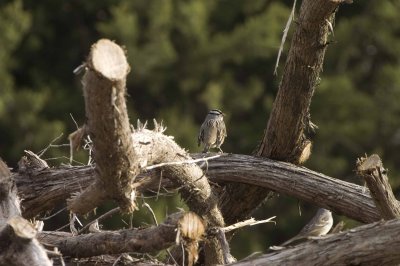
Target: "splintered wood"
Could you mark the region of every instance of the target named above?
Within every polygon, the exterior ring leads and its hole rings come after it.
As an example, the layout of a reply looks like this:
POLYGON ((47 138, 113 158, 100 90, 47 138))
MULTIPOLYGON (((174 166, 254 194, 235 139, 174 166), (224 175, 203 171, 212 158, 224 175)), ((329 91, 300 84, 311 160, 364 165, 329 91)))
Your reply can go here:
POLYGON ((387 174, 387 170, 383 166, 382 161, 378 155, 374 154, 369 157, 363 157, 358 159, 356 164, 357 166, 356 171, 358 175, 362 177, 365 181, 369 189, 371 196, 375 203, 376 207, 379 211, 383 219, 387 220, 400 217, 400 205, 394 195, 389 182, 387 174))

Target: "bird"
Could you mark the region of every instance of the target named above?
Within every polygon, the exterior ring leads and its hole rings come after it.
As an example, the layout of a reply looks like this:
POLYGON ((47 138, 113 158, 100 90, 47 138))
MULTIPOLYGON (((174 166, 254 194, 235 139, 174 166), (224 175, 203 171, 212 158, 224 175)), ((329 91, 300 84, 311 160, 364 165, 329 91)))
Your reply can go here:
POLYGON ((299 233, 299 234, 292 238, 282 244, 281 245, 281 246, 285 246, 297 240, 298 240, 310 237, 317 237, 325 235, 329 232, 332 227, 333 223, 333 219, 331 211, 323 208, 319 208, 315 216, 305 225, 299 233))
POLYGON ((204 153, 208 152, 210 148, 215 148, 219 149, 219 152, 223 152, 220 147, 223 143, 226 137, 227 137, 226 128, 223 118, 224 114, 220 110, 216 109, 211 109, 208 113, 202 125, 201 125, 198 137, 198 145, 199 147, 202 143, 204 146, 203 154, 204 153))

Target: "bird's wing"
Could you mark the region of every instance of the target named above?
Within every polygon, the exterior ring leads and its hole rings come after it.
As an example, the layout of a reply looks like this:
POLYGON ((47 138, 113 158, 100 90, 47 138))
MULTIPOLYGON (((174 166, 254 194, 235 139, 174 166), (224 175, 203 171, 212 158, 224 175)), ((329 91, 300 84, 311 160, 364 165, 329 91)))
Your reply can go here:
POLYGON ((200 146, 202 141, 204 140, 204 129, 203 125, 202 125, 199 132, 198 139, 198 146, 200 146))
POLYGON ((218 126, 216 142, 217 145, 222 144, 222 143, 224 139, 227 135, 226 132, 226 128, 224 123, 223 122, 218 126))

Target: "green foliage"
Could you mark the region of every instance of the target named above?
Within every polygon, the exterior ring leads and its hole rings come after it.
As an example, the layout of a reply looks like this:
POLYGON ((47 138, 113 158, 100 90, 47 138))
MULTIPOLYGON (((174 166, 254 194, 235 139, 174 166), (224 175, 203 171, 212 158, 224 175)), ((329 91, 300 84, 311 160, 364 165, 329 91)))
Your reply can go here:
MULTIPOLYGON (((287 1, 247 0, 192 0, 188 1, 168 0, 148 0, 50 1, 8 0, 0 3, 0 144, 1 156, 12 165, 16 165, 24 149, 41 150, 63 132, 64 136, 59 142, 65 143, 67 135, 75 129, 70 112, 81 125, 85 120, 80 78, 73 75, 72 70, 83 62, 91 44, 100 38, 110 38, 125 46, 132 70, 128 82, 128 107, 132 121, 140 120, 163 119, 168 128, 166 133, 174 136, 178 143, 191 152, 201 151, 196 144, 197 131, 208 109, 219 108, 225 112, 228 136, 222 149, 227 152, 251 154, 262 136, 280 80, 272 75, 281 37, 292 3, 287 1)), ((383 159, 395 190, 399 190, 400 157, 397 152, 400 144, 400 106, 398 102, 400 95, 400 33, 399 1, 383 0, 381 1, 360 1, 340 7, 333 36, 325 60, 324 69, 311 106, 312 119, 319 127, 315 137, 313 153, 307 166, 332 176, 360 183, 353 173, 356 158, 364 154, 378 153, 383 159)), ((311 207, 307 205, 304 216, 298 218, 296 201, 279 196, 258 212, 256 216, 263 218, 277 215, 278 226, 267 225, 248 230, 242 230, 234 240, 236 244, 233 249, 239 258, 255 250, 265 250, 267 244, 276 244, 296 233, 312 214, 311 207), (250 243, 244 250, 242 242, 250 243)), ((68 148, 50 148, 43 157, 68 156, 68 148)), ((157 201, 152 206, 160 220, 164 217, 166 205, 157 201)), ((282 71, 287 52, 286 48, 278 71, 282 71)), ((290 46, 290 35, 284 47, 290 46)), ((86 160, 81 153, 77 160, 86 160)))

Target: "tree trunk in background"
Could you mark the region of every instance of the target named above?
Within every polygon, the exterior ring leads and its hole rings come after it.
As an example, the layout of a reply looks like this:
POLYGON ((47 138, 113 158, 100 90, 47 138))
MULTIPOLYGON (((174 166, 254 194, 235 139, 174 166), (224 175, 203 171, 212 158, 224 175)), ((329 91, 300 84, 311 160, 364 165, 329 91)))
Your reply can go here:
MULTIPOLYGON (((313 93, 321 72, 325 53, 328 43, 328 36, 334 17, 336 9, 341 1, 316 0, 304 0, 301 6, 288 57, 285 66, 279 90, 272 109, 262 142, 256 151, 256 155, 282 161, 298 164, 307 160, 312 143, 305 137, 304 132, 309 125, 309 109, 313 93)), ((253 186, 232 184, 226 188, 227 192, 222 199, 222 210, 227 224, 246 218, 268 195, 271 191, 253 186)))

